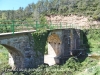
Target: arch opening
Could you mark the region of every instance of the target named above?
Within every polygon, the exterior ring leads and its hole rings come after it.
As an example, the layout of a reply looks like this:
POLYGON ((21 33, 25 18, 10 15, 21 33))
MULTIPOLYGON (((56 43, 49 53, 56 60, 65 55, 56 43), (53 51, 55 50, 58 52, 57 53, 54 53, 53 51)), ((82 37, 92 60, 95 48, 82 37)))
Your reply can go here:
MULTIPOLYGON (((7 59, 3 62, 7 61, 6 62, 5 64, 9 65, 11 68, 12 70, 13 68, 13 70, 18 68, 22 68, 23 66, 22 67, 23 61, 22 62, 23 58, 23 55, 20 51, 13 47, 5 44, 1 44, 0 46, 4 48, 6 53, 7 58, 6 56, 7 59)), ((1 47, 1 52, 3 50, 1 47)))
POLYGON ((50 66, 55 64, 59 64, 60 63, 59 58, 61 55, 61 45, 62 43, 60 38, 59 35, 55 34, 56 33, 51 33, 48 37, 47 41, 48 43, 48 54, 44 56, 44 63, 48 64, 50 66))
POLYGON ((51 55, 56 56, 60 56, 61 54, 61 41, 58 35, 54 33, 52 34, 48 37, 48 54, 51 55))

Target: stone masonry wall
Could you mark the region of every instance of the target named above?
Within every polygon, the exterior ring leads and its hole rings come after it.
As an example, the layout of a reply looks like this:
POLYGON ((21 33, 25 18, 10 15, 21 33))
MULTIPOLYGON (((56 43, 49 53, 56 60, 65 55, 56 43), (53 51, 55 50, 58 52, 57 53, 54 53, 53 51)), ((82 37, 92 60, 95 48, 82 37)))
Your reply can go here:
POLYGON ((25 33, 23 34, 19 34, 9 35, 1 36, 0 39, 0 44, 7 48, 7 49, 9 52, 9 65, 13 68, 11 69, 22 68, 30 68, 37 67, 37 64, 41 64, 41 61, 43 63, 41 60, 43 60, 42 56, 41 58, 37 57, 36 58, 36 54, 34 50, 34 41, 30 33, 25 33), (40 63, 38 59, 41 59, 40 61, 40 63))

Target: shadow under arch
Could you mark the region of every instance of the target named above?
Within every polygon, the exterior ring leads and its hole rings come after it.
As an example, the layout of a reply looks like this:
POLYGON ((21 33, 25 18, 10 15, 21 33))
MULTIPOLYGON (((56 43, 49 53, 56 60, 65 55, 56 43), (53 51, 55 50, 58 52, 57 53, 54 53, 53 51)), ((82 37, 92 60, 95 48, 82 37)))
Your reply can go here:
POLYGON ((77 56, 80 62, 82 62, 88 57, 88 53, 91 53, 90 48, 90 46, 88 42, 88 37, 87 39, 88 31, 90 30, 87 29, 83 29, 85 30, 79 30, 82 32, 80 34, 81 38, 79 39, 83 40, 80 42, 82 42, 80 48, 85 49, 82 51, 78 52, 78 55, 77 56))
POLYGON ((8 50, 9 54, 9 64, 12 68, 14 70, 19 68, 23 68, 23 61, 22 61, 24 56, 23 55, 20 51, 13 47, 5 44, 0 44, 1 45, 3 46, 8 50))

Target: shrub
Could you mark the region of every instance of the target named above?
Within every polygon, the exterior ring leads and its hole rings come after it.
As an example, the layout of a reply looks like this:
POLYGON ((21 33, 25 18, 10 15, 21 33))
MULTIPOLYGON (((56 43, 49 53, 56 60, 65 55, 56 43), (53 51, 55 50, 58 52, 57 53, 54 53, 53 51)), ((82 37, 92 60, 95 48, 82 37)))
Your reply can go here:
POLYGON ((73 70, 74 71, 79 70, 79 69, 81 65, 79 61, 76 57, 73 57, 69 58, 63 66, 63 68, 68 68, 73 70))

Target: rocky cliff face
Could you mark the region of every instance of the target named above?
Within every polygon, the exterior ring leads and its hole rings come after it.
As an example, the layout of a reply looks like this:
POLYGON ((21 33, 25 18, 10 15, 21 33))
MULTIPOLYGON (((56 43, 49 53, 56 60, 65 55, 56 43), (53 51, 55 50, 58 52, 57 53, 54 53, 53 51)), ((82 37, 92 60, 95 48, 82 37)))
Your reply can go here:
POLYGON ((98 28, 100 26, 100 22, 98 21, 93 21, 91 17, 80 16, 74 15, 65 16, 59 15, 55 16, 53 15, 49 15, 51 16, 46 16, 46 18, 48 22, 52 22, 53 25, 59 25, 61 23, 63 25, 67 25, 65 24, 70 25, 71 24, 75 26, 79 26, 89 28, 90 26, 90 25, 94 27, 94 26, 98 28))

